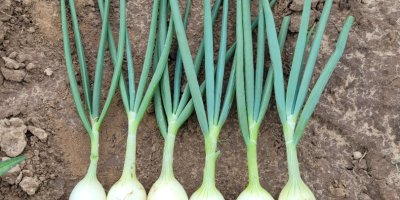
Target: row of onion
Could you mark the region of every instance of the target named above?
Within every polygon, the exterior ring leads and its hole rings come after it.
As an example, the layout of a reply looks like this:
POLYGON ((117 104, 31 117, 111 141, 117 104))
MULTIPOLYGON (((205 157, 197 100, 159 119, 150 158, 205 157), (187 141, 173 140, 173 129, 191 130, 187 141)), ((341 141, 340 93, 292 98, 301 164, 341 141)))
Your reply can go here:
POLYGON ((69 41, 66 5, 66 0, 61 0, 61 11, 66 65, 73 97, 81 120, 91 139, 91 161, 87 174, 76 186, 70 196, 70 200, 146 200, 188 200, 188 196, 183 187, 176 179, 173 172, 173 154, 175 139, 180 127, 195 110, 205 141, 205 165, 202 185, 190 198, 190 200, 224 200, 215 183, 215 166, 219 153, 217 143, 221 131, 226 120, 236 93, 236 99, 239 123, 247 150, 249 181, 247 188, 239 195, 238 200, 269 200, 274 198, 261 186, 258 172, 257 157, 258 134, 268 108, 270 99, 274 90, 279 117, 282 124, 287 152, 289 180, 279 196, 279 200, 311 200, 316 198, 302 180, 297 159, 297 146, 304 132, 305 128, 328 81, 344 50, 348 35, 354 18, 348 18, 339 37, 335 51, 325 67, 306 101, 305 101, 322 39, 333 1, 327 0, 313 38, 315 24, 309 29, 309 20, 311 8, 311 0, 305 0, 301 22, 291 70, 286 90, 284 85, 281 54, 283 50, 290 22, 289 16, 283 19, 278 35, 271 8, 276 1, 258 0, 259 11, 258 17, 251 21, 251 0, 236 0, 236 41, 228 50, 227 45, 227 33, 229 0, 216 0, 212 8, 210 0, 203 0, 204 34, 194 61, 192 57, 185 31, 188 22, 191 0, 187 1, 186 11, 183 20, 180 11, 178 0, 154 0, 146 53, 139 80, 136 86, 132 52, 126 21, 126 0, 120 0, 120 26, 118 47, 115 43, 109 21, 110 0, 97 0, 102 20, 102 27, 96 66, 93 89, 90 84, 74 0, 69 0, 72 25, 75 38, 85 105, 81 100, 73 66, 69 41), (96 173, 99 154, 99 138, 100 128, 117 88, 119 87, 128 122, 127 147, 122 175, 106 195, 105 190, 97 179, 96 173), (158 125, 165 142, 161 175, 150 190, 148 196, 136 176, 136 139, 138 128, 152 99, 154 101, 155 111, 158 125), (114 66, 114 71, 110 87, 102 111, 100 108, 103 71, 106 43, 114 66), (214 62, 214 22, 222 4, 222 21, 217 63, 214 62), (173 41, 176 32, 179 47, 174 70, 169 69, 168 59, 173 41), (266 47, 267 42, 271 61, 268 72, 264 74, 266 47), (253 56, 253 45, 252 32, 257 26, 257 55, 253 56), (205 80, 200 85, 197 76, 200 71, 204 59, 205 80), (124 56, 126 54, 128 82, 122 72, 124 56), (229 77, 224 77, 225 67, 233 56, 229 77), (186 75, 187 83, 181 93, 183 71, 186 75), (172 87, 169 73, 174 71, 172 87), (306 54, 307 46, 312 41, 310 51, 306 54), (224 93, 223 88, 225 78, 228 82, 224 93), (150 69, 153 73, 149 82, 150 69))

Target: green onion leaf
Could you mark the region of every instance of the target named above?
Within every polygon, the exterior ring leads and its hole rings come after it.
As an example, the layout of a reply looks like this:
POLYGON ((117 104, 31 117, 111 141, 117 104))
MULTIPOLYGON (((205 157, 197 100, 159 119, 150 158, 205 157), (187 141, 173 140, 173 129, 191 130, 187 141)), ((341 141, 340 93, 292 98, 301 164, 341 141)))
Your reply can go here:
POLYGON ((299 121, 296 127, 294 137, 294 145, 297 145, 303 134, 306 126, 325 87, 332 73, 340 59, 343 53, 347 40, 350 29, 355 18, 351 16, 347 18, 347 19, 338 40, 335 52, 333 54, 326 65, 314 87, 310 94, 303 111, 299 119, 299 121))
POLYGON ((12 158, 8 160, 0 162, 0 176, 1 176, 7 172, 12 168, 18 164, 22 161, 26 159, 26 156, 17 156, 19 157, 12 158))

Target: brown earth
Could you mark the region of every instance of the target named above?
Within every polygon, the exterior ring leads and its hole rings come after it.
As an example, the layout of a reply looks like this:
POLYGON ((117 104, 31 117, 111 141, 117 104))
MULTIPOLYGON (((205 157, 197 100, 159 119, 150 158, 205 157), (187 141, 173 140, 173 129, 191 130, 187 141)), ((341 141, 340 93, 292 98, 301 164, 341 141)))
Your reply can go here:
MULTIPOLYGON (((390 160, 400 157, 400 61, 400 2, 396 0, 335 0, 322 44, 313 83, 332 53, 341 28, 347 16, 353 15, 355 20, 344 55, 333 74, 299 145, 299 160, 303 178, 319 200, 337 199, 366 200, 400 200, 400 175, 390 160)), ((73 187, 85 174, 89 161, 90 141, 78 117, 71 94, 65 66, 60 19, 60 2, 55 0, 0 0, 0 59, 0 95, 0 128, 7 127, 23 137, 27 144, 22 153, 28 157, 16 170, 0 179, 0 200, 41 199, 67 199, 73 187)), ((228 200, 235 199, 247 184, 246 150, 238 126, 235 104, 221 133, 219 144, 221 155, 217 162, 216 177, 218 188, 228 200)), ((273 100, 261 129, 258 148, 261 183, 276 199, 287 180, 286 156, 281 124, 279 123, 275 105, 273 100)), ((117 181, 121 173, 124 159, 127 122, 121 99, 118 93, 101 130, 98 175, 100 181, 107 190, 117 181)), ((190 195, 201 185, 204 159, 204 141, 196 119, 193 115, 181 128, 176 142, 174 163, 175 175, 190 195)), ((137 165, 138 177, 147 191, 157 179, 161 170, 163 140, 156 125, 154 113, 149 112, 140 125, 138 135, 137 165)), ((129 32, 134 51, 134 58, 137 75, 141 70, 146 46, 152 1, 144 0, 128 0, 127 5, 129 32)), ((89 72, 93 75, 101 24, 97 3, 92 0, 76 0, 76 4, 89 72)), ((294 16, 284 53, 285 73, 288 74, 296 40, 296 29, 299 25, 296 0, 279 0, 274 8, 277 23, 286 15, 294 16)), ((188 28, 188 36, 192 50, 196 49, 202 35, 202 1, 193 1, 188 28)), ((229 44, 235 39, 235 2, 231 0, 229 27, 229 44)), ((118 1, 112 1, 111 18, 115 34, 118 28, 118 1)), ((107 53, 104 80, 106 89, 111 78, 112 66, 107 53)), ((314 0, 313 21, 318 21, 324 0, 314 0)), ((79 70, 75 50, 72 50, 77 74, 79 70)), ((0 158, 6 156, 5 148, 1 147, 0 158)), ((177 54, 175 42, 171 55, 177 54)), ((181 1, 182 8, 187 1, 181 1)), ((69 36, 73 42, 72 30, 69 36)))

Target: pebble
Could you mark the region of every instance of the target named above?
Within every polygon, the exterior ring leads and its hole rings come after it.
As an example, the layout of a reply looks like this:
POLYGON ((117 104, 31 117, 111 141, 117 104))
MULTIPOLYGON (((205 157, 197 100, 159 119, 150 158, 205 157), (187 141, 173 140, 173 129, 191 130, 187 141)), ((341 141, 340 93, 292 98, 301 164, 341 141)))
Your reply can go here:
POLYGON ((28 30, 28 33, 34 33, 36 31, 34 27, 29 27, 31 28, 28 28, 27 32, 28 30))
POLYGON ((5 67, 9 68, 10 69, 19 69, 25 67, 25 64, 22 63, 15 60, 13 59, 15 58, 9 57, 2 57, 2 59, 3 59, 5 63, 5 67))
MULTIPOLYGON (((21 174, 21 169, 19 164, 18 164, 12 168, 7 172, 1 176, 1 179, 11 185, 18 183, 18 179, 21 174)), ((9 157, 4 157, 0 160, 4 161, 10 159, 9 157)))
POLYGON ((31 63, 30 63, 26 66, 26 70, 29 71, 31 71, 36 68, 35 64, 31 63))
POLYGON ((40 184, 40 182, 37 178, 31 177, 24 177, 22 181, 19 184, 23 191, 24 191, 29 195, 34 195, 40 184))
POLYGON ((367 167, 367 163, 365 159, 364 159, 360 161, 359 164, 360 169, 367 170, 368 166, 367 167))
POLYGON ((23 0, 23 5, 26 6, 30 6, 32 4, 32 0, 23 0))
POLYGON ((2 120, 0 120, 0 145, 1 149, 7 156, 11 157, 15 157, 21 154, 25 148, 27 144, 26 140, 25 139, 25 133, 27 132, 27 128, 22 120, 18 118, 11 118, 10 120, 6 119, 2 120), (6 125, 9 123, 11 125, 6 125))
POLYGON ((46 68, 48 69, 45 69, 44 73, 48 76, 51 76, 53 74, 53 70, 50 68, 46 68))
POLYGON ((26 75, 26 72, 23 70, 13 70, 5 68, 1 68, 1 71, 5 79, 8 80, 18 82, 22 82, 22 81, 26 75))
POLYGON ((353 159, 356 160, 361 159, 363 155, 361 152, 357 151, 353 152, 353 159))
POLYGON ((328 189, 331 194, 336 197, 339 197, 344 198, 349 197, 348 191, 346 189, 342 188, 335 188, 332 186, 331 185, 328 189))
POLYGON ((16 52, 12 52, 9 54, 9 58, 15 59, 15 57, 19 54, 16 52))
POLYGON ((24 177, 33 177, 33 172, 29 170, 22 170, 22 173, 24 177))
POLYGON ((46 142, 47 140, 47 138, 49 134, 45 131, 43 129, 32 126, 28 126, 28 130, 34 135, 39 138, 42 142, 46 142))
POLYGON ((18 54, 16 58, 16 62, 17 61, 20 63, 22 63, 26 61, 27 60, 27 56, 24 54, 18 54))
POLYGON ((2 74, 0 72, 0 85, 2 85, 4 81, 4 78, 2 74))

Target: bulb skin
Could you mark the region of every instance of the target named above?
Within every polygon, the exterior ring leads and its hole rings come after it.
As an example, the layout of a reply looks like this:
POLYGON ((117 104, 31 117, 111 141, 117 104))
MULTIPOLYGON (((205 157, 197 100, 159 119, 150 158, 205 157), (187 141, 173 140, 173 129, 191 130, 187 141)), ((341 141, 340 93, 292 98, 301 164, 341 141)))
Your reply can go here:
POLYGON ((86 177, 80 181, 74 188, 71 194, 70 195, 69 200, 106 200, 106 194, 104 189, 96 177, 86 177))
POLYGON ((107 200, 146 200, 146 192, 144 188, 140 182, 136 179, 135 179, 123 181, 120 180, 112 186, 107 196, 107 200))
POLYGON ((294 182, 290 181, 286 184, 286 185, 282 190, 279 197, 279 200, 317 200, 312 192, 302 180, 294 182))
POLYGON ((260 187, 254 188, 256 187, 251 187, 249 186, 241 193, 237 199, 238 200, 274 200, 272 196, 264 189, 260 187))
POLYGON ((209 188, 207 189, 203 187, 202 187, 194 193, 190 198, 190 200, 224 200, 224 198, 220 192, 214 187, 215 188, 209 188))
POLYGON ((175 178, 173 178, 166 180, 161 177, 160 179, 156 181, 150 190, 147 200, 188 200, 188 196, 183 187, 175 178))

